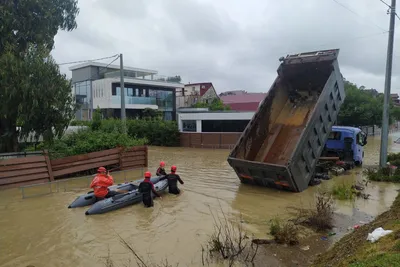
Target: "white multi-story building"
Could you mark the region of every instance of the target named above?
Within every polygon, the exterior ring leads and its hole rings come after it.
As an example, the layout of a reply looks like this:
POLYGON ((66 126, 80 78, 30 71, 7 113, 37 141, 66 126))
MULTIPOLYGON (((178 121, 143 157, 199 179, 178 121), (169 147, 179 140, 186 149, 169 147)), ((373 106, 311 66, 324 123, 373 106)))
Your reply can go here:
MULTIPOLYGON (((76 114, 77 120, 90 120, 94 109, 99 108, 106 117, 120 117, 121 109, 120 69, 118 65, 109 65, 101 63, 91 62, 70 67, 72 74, 73 92, 80 107, 76 114)), ((165 120, 175 120, 176 114, 176 91, 180 91, 185 86, 178 82, 172 82, 164 77, 159 76, 157 71, 130 67, 124 67, 125 106, 127 117, 140 117, 143 110, 147 108, 154 109, 161 111, 165 120)))

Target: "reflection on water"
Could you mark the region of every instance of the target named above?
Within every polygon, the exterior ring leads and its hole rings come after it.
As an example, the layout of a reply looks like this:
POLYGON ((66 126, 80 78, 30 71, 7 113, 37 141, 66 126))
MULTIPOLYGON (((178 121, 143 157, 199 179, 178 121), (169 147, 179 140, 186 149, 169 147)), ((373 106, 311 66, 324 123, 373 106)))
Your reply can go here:
MULTIPOLYGON (((213 232, 213 214, 221 213, 222 208, 225 214, 237 217, 240 213, 247 230, 260 237, 264 237, 268 230, 268 221, 275 216, 285 216, 289 206, 309 206, 318 187, 312 187, 301 193, 291 193, 241 184, 225 159, 230 151, 180 148, 150 148, 149 153, 150 170, 154 173, 160 160, 166 161, 167 167, 174 164, 178 166, 178 172, 186 183, 182 187, 183 193, 179 196, 166 195, 162 200, 156 199, 154 208, 146 209, 139 205, 96 216, 84 216, 85 208, 67 209, 68 204, 72 202, 78 194, 86 193, 87 189, 55 193, 50 195, 26 199, 21 199, 21 193, 17 190, 0 191, 0 225, 2 232, 0 239, 1 254, 0 259, 2 266, 26 266, 30 264, 36 266, 104 266, 105 258, 109 253, 112 259, 122 266, 130 260, 135 263, 134 259, 127 249, 121 244, 119 236, 128 242, 138 253, 155 261, 168 258, 170 263, 179 262, 183 265, 199 266, 201 262, 201 246, 213 232)), ((370 200, 359 199, 353 204, 345 201, 337 202, 337 212, 345 217, 360 213, 374 216, 388 208, 396 195, 397 185, 379 183, 367 186, 368 193, 372 195, 370 200)), ((377 164, 378 160, 380 137, 370 137, 368 144, 365 148, 365 165, 377 164)), ((351 174, 334 178, 321 184, 321 188, 328 188, 337 183, 353 183, 357 180, 362 180, 360 168, 351 174)), ((115 178, 120 181, 137 178, 137 173, 129 175, 118 174, 115 178)))

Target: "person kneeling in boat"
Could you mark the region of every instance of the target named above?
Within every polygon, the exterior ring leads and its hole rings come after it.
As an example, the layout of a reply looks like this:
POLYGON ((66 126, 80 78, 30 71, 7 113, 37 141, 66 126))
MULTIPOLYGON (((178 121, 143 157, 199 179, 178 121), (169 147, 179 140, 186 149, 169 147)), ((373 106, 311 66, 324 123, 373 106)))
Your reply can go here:
POLYGON ((139 192, 142 193, 142 200, 145 207, 150 207, 154 206, 153 199, 151 193, 152 192, 157 197, 161 198, 161 197, 156 191, 153 184, 150 179, 151 177, 151 173, 147 171, 146 173, 145 171, 145 177, 144 181, 139 184, 139 192))
POLYGON ((165 162, 161 161, 160 163, 160 167, 157 169, 156 174, 158 176, 163 176, 167 175, 167 174, 164 168, 165 166, 165 162))
POLYGON ((180 194, 180 190, 178 187, 177 182, 179 181, 180 184, 184 184, 184 183, 178 174, 176 174, 177 167, 176 166, 172 166, 171 169, 171 173, 159 179, 162 180, 168 179, 168 183, 169 193, 177 195, 180 194))
POLYGON ((106 168, 102 167, 98 167, 97 174, 91 183, 90 186, 94 191, 94 195, 99 199, 107 198, 112 197, 119 194, 125 193, 128 191, 118 190, 109 190, 108 187, 113 185, 114 181, 112 176, 107 172, 106 168))

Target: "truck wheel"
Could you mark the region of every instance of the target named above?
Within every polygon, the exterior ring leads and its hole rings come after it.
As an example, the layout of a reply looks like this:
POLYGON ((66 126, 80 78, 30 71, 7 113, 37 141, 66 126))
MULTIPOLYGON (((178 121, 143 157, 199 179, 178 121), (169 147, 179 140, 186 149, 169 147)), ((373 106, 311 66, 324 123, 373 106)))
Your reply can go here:
POLYGON ((355 166, 362 166, 362 162, 359 161, 355 161, 355 166))

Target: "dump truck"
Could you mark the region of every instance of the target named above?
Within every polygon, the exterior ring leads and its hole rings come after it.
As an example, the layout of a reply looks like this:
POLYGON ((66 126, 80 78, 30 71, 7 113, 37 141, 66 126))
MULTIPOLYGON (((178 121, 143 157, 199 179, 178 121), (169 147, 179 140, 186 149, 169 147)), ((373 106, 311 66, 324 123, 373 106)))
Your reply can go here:
POLYGON ((270 88, 267 95, 250 121, 228 157, 228 162, 234 170, 242 183, 249 183, 297 192, 307 189, 314 176, 314 171, 332 127, 335 123, 341 106, 345 98, 344 83, 339 67, 338 60, 339 48, 330 50, 316 51, 290 55, 280 58, 281 63, 277 70, 278 75, 270 88))

